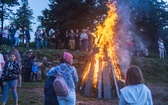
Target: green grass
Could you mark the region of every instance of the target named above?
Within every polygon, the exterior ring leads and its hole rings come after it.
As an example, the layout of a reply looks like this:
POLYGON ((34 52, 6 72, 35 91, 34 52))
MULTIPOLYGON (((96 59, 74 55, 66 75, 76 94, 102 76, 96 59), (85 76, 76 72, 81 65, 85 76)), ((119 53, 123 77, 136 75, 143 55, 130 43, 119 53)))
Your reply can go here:
MULTIPOLYGON (((168 87, 168 59, 159 59, 157 54, 152 53, 149 57, 145 58, 133 58, 131 62, 131 64, 133 64, 138 66, 141 68, 146 82, 151 84, 155 86, 163 86, 161 85, 168 87)), ((21 88, 18 88, 19 100, 19 105, 44 105, 44 95, 43 90, 44 86, 44 82, 34 82, 32 83, 23 83, 21 88)), ((74 61, 77 60, 78 60, 74 65, 77 69, 78 74, 81 79, 82 74, 88 60, 89 59, 90 59, 86 52, 80 52, 82 51, 76 52, 78 51, 73 51, 69 50, 68 52, 71 52, 74 56, 74 61)), ((53 60, 57 58, 59 59, 60 58, 63 51, 64 50, 58 49, 60 50, 42 49, 38 50, 34 49, 34 53, 39 61, 42 61, 42 59, 45 55, 48 59, 53 60)), ((79 94, 81 92, 78 92, 77 97, 78 100, 82 101, 86 101, 91 100, 89 101, 96 100, 97 102, 97 98, 93 98, 83 97, 83 95, 79 94)), ((168 99, 168 95, 164 95, 160 94, 162 95, 156 95, 160 97, 157 98, 157 96, 155 99, 161 100, 161 102, 167 101, 168 99)), ((9 98, 7 105, 13 105, 13 99, 10 91, 9 98)), ((25 52, 29 50, 29 49, 22 47, 20 47, 19 50, 21 54, 21 55, 25 52)), ((11 49, 10 47, 6 48, 1 48, 4 54, 5 52, 6 54, 7 49, 11 49)), ((114 102, 116 102, 119 100, 117 98, 114 102)), ((44 66, 47 67, 47 65, 44 66)))
POLYGON ((168 83, 168 59, 151 58, 138 58, 140 59, 135 58, 132 60, 132 64, 138 65, 142 70, 144 77, 147 82, 154 83, 168 83))
MULTIPOLYGON (((33 82, 31 83, 24 83, 23 82, 22 87, 18 87, 17 89, 19 98, 19 105, 44 105, 44 100, 43 102, 44 98, 44 94, 43 96, 44 93, 43 92, 44 82, 33 82)), ((9 97, 8 98, 7 105, 14 105, 14 103, 11 91, 9 91, 9 95, 8 95, 9 97)), ((1 96, 0 98, 2 98, 1 96)))

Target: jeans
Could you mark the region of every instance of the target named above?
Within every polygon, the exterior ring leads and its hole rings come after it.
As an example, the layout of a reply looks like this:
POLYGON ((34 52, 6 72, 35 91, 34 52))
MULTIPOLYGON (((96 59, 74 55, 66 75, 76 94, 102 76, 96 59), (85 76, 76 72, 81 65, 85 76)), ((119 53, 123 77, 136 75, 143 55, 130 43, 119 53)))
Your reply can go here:
POLYGON ((36 49, 39 49, 40 47, 44 48, 43 41, 42 39, 36 39, 36 49))
POLYGON ((14 45, 14 41, 15 41, 14 37, 10 37, 10 46, 13 46, 14 45))
POLYGON ((166 49, 160 48, 159 48, 159 52, 160 58, 163 58, 164 60, 165 50, 166 49))
POLYGON ((60 105, 75 105, 76 101, 76 94, 75 90, 70 90, 70 92, 68 96, 63 96, 65 97, 61 96, 57 96, 57 97, 59 104, 60 105))
POLYGON ((44 48, 47 48, 48 44, 48 42, 45 38, 43 41, 44 48))
POLYGON ((14 46, 18 46, 19 44, 19 38, 17 37, 15 37, 15 42, 14 46))
POLYGON ((17 87, 17 79, 14 80, 6 82, 6 86, 5 84, 3 90, 2 102, 6 102, 7 100, 9 89, 11 89, 14 100, 17 101, 18 100, 17 87))

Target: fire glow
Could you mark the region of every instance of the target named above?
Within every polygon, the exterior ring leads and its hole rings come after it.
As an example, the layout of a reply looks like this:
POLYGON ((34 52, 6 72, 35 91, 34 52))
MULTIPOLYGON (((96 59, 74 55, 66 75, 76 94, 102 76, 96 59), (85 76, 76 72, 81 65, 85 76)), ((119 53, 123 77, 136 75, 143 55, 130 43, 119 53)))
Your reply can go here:
POLYGON ((93 80, 92 81, 92 86, 96 89, 98 86, 100 81, 102 81, 102 77, 99 76, 102 75, 103 70, 108 68, 106 67, 108 66, 109 68, 109 64, 111 64, 114 70, 115 75, 117 79, 118 80, 122 79, 122 74, 118 64, 118 59, 116 50, 117 46, 115 34, 115 30, 118 18, 118 15, 117 15, 115 3, 112 4, 109 4, 107 5, 109 8, 108 14, 103 24, 99 24, 97 27, 97 30, 94 32, 96 36, 95 35, 95 40, 94 45, 93 52, 90 59, 92 59, 88 63, 84 71, 82 78, 82 84, 83 84, 89 79, 93 80), (99 50, 96 50, 97 49, 99 50), (97 51, 94 51, 95 50, 97 51), (93 76, 90 76, 91 75, 93 76))

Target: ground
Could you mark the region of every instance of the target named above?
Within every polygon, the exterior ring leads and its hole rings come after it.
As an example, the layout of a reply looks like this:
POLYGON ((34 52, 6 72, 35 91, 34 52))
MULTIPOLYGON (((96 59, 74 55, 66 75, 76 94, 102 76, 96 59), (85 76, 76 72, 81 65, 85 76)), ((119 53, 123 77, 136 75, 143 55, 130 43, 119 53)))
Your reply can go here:
MULTIPOLYGON (((168 63, 168 59, 160 59, 155 56, 156 55, 151 55, 150 57, 146 58, 137 58, 133 59, 132 64, 137 65, 141 68, 144 75, 144 77, 146 81, 145 83, 149 88, 151 90, 153 99, 154 105, 168 105, 168 63)), ((19 101, 19 105, 43 105, 44 103, 44 81, 39 81, 41 82, 23 83, 21 88, 19 87, 18 86, 19 101)), ((80 91, 77 91, 77 100, 76 105, 117 105, 119 100, 117 97, 113 97, 113 99, 109 100, 107 100, 95 98, 86 97, 81 94, 80 91)), ((85 65, 84 65, 88 58, 83 57, 79 57, 77 54, 85 55, 83 53, 79 52, 74 54, 75 56, 76 54, 75 59, 81 59, 82 63, 81 61, 78 65, 76 63, 75 67, 77 67, 78 72, 79 76, 81 76, 83 72, 85 65)), ((7 105, 13 105, 13 99, 11 93, 12 92, 10 92, 7 105)), ((52 55, 53 56, 52 54, 48 54, 48 55, 52 55)))
MULTIPOLYGON (((31 83, 23 83, 23 86, 20 88, 18 88, 19 98, 19 105, 43 105, 44 100, 44 96, 43 89, 44 82, 35 82, 31 83)), ((155 84, 147 83, 147 86, 151 89, 154 105, 168 105, 168 85, 166 84, 155 84)), ((77 100, 76 105, 118 105, 118 98, 114 97, 113 99, 109 100, 100 99, 96 98, 92 98, 86 97, 81 94, 78 91, 77 93, 77 100)), ((12 98, 10 93, 10 95, 9 100, 7 105, 13 105, 12 102, 13 104, 12 98)))

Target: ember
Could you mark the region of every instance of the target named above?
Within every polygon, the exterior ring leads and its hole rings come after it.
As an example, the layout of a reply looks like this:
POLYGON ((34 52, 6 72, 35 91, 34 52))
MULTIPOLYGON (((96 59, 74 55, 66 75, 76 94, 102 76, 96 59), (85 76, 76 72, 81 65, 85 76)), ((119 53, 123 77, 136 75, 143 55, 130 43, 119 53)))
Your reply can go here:
POLYGON ((103 24, 99 24, 97 27, 97 31, 94 33, 96 34, 93 51, 90 58, 91 58, 86 67, 84 71, 80 89, 84 91, 84 95, 86 96, 90 96, 91 92, 95 90, 98 95, 98 98, 102 98, 102 96, 106 99, 111 99, 112 97, 112 89, 116 90, 116 92, 119 98, 118 84, 117 81, 123 79, 124 76, 123 75, 120 69, 118 62, 117 51, 116 53, 117 44, 115 40, 115 29, 118 17, 116 10, 115 3, 111 4, 108 4, 108 7, 111 9, 108 11, 108 15, 105 20, 103 24))

